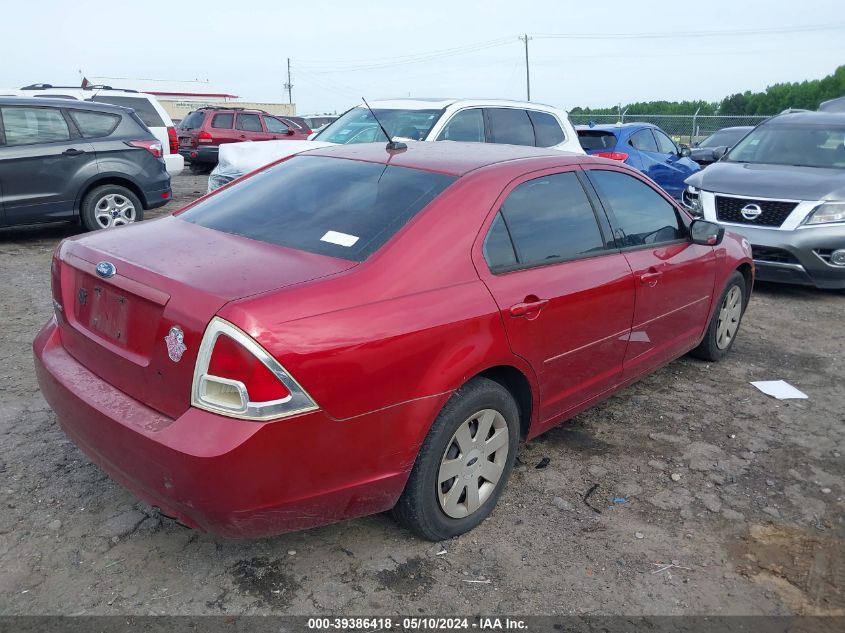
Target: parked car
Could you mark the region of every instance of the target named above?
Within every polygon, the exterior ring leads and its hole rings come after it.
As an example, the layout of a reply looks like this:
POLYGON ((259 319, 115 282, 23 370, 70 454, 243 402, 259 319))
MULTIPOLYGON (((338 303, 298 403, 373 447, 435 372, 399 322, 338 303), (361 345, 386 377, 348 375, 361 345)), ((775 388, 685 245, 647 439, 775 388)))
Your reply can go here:
POLYGON ((687 180, 686 204, 707 219, 727 225, 751 242, 759 278, 763 280, 816 286, 820 288, 845 288, 845 113, 802 112, 776 116, 756 127, 718 162, 687 180))
MULTIPOLYGON (((484 142, 546 147, 583 154, 566 112, 552 107, 528 102, 439 99, 395 99, 387 101, 375 101, 370 104, 378 119, 378 123, 368 108, 362 105, 351 109, 321 131, 310 137, 313 141, 332 144, 353 144, 387 140, 379 125, 384 125, 393 138, 409 140, 484 142)), ((212 172, 208 185, 210 191, 256 168, 256 160, 265 158, 268 163, 304 150, 275 146, 251 158, 250 148, 232 153, 225 166, 212 172)))
POLYGON ((221 145, 217 164, 209 175, 207 189, 209 193, 246 174, 278 160, 303 152, 332 145, 316 141, 285 141, 277 140, 263 142, 257 145, 249 142, 239 143, 230 143, 221 145))
POLYGON ((201 107, 187 115, 178 131, 179 151, 194 172, 208 171, 217 163, 219 148, 222 144, 249 141, 266 141, 275 139, 306 140, 311 133, 310 129, 295 126, 284 121, 281 117, 275 116, 261 110, 246 109, 238 107, 220 107, 201 107))
POLYGON ((614 125, 577 126, 578 134, 581 145, 588 154, 621 161, 643 172, 658 184, 674 198, 680 201, 685 187, 684 180, 700 169, 699 165, 689 158, 690 150, 686 148, 679 148, 671 138, 657 126, 646 123, 618 123, 614 125))
POLYGON ((394 138, 409 140, 483 142, 551 148, 584 154, 566 111, 537 103, 503 100, 438 99, 394 99, 371 102, 372 111, 363 104, 350 109, 312 138, 324 142, 343 144, 387 141, 379 125, 383 125, 394 138))
POLYGON ((703 167, 715 162, 749 132, 755 128, 752 126, 737 126, 733 127, 727 127, 717 131, 701 141, 694 144, 690 151, 690 158, 703 167))
POLYGON ((313 130, 308 123, 303 117, 293 116, 280 116, 278 117, 290 127, 296 130, 297 133, 306 135, 306 137, 313 133, 313 130))
POLYGON ((825 112, 845 113, 845 96, 843 96, 822 102, 819 106, 818 111, 825 112))
POLYGON ((54 252, 52 289, 56 312, 34 340, 37 377, 65 432, 99 465, 138 496, 188 525, 232 537, 258 537, 393 509, 399 521, 424 538, 444 540, 476 527, 493 509, 510 474, 519 441, 535 437, 689 350, 710 361, 722 358, 733 345, 754 278, 750 252, 742 239, 714 223, 694 219, 648 179, 621 163, 545 149, 487 144, 409 142, 407 150, 387 150, 383 144, 326 147, 284 160, 156 222, 65 241, 54 252), (118 301, 123 318, 103 321, 118 301), (80 301, 97 292, 100 302, 80 301))
POLYGON ((162 144, 132 109, 67 99, 40 99, 17 97, 0 97, 0 218, 3 226, 72 220, 78 220, 89 230, 130 224, 143 219, 144 210, 162 206, 171 200, 170 179, 163 159, 162 144))
POLYGON ((183 172, 185 162, 178 152, 178 144, 174 123, 154 95, 138 92, 134 90, 116 89, 109 86, 91 85, 79 87, 55 86, 43 83, 29 85, 18 90, 2 91, 3 94, 13 94, 36 98, 69 98, 121 106, 134 109, 138 116, 162 144, 162 154, 169 174, 173 176, 183 172))
POLYGON ((305 115, 302 117, 310 128, 315 132, 320 130, 337 119, 338 115, 321 115, 305 115))

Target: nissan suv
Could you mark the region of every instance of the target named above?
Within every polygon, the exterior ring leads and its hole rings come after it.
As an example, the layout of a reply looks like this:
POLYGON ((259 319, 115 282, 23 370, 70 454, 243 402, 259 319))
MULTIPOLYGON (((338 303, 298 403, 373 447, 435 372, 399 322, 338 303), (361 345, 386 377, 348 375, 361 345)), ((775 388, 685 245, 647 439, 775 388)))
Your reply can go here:
POLYGON ((311 129, 296 125, 293 121, 285 122, 284 117, 272 115, 264 111, 234 107, 202 107, 188 114, 180 123, 178 131, 179 152, 189 164, 192 172, 199 173, 210 170, 217 162, 220 144, 250 141, 287 140, 306 140, 311 133, 311 129))
POLYGON ((758 279, 828 288, 845 288, 845 113, 798 112, 779 115, 757 126, 717 162, 688 178, 684 199, 686 205, 706 219, 727 225, 750 241, 758 279))
POLYGON ((13 97, 0 97, 0 225, 6 226, 78 219, 89 230, 125 225, 141 220, 145 210, 165 205, 172 198, 170 180, 163 157, 162 144, 133 110, 117 106, 65 99, 13 97))

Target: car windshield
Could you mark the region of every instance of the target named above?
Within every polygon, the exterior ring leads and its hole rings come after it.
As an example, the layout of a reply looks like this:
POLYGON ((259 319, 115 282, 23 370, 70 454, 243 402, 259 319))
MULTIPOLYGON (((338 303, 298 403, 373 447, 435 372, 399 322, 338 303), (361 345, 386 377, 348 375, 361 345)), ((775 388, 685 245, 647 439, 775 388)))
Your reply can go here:
POLYGON ((737 143, 748 131, 747 129, 735 130, 725 129, 716 132, 699 143, 698 147, 707 148, 726 147, 730 147, 737 143))
POLYGON ((177 217, 205 227, 265 242, 338 258, 362 261, 372 254, 434 198, 456 179, 451 176, 420 170, 367 162, 316 156, 297 156, 273 166, 207 198, 177 217))
POLYGON ((726 160, 734 162, 772 164, 826 168, 845 169, 845 126, 796 124, 772 124, 759 126, 735 146, 726 156, 726 160))
MULTIPOLYGON (((388 142, 369 109, 362 107, 356 107, 346 113, 322 130, 315 138, 321 141, 342 144, 377 142, 388 142)), ((400 137, 412 140, 424 140, 443 112, 439 110, 410 110, 373 108, 378 120, 393 137, 400 137)))

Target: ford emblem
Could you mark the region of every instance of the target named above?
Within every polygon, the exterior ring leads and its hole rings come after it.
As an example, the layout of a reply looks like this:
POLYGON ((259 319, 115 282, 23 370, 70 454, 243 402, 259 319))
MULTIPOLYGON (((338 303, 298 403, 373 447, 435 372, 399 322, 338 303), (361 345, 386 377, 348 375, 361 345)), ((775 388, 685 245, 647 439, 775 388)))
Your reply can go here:
POLYGON ((101 277, 106 278, 110 278, 116 274, 116 267, 111 262, 105 261, 101 261, 96 266, 96 273, 101 277))

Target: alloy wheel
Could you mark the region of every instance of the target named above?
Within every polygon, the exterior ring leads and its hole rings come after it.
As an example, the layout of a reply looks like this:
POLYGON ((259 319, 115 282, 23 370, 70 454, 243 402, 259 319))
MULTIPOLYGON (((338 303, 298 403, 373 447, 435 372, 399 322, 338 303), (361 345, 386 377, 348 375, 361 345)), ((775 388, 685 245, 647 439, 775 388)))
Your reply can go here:
POLYGON ((98 200, 94 208, 94 213, 96 221, 100 228, 107 228, 129 224, 135 222, 137 216, 135 206, 128 198, 116 193, 112 193, 105 195, 98 200))

